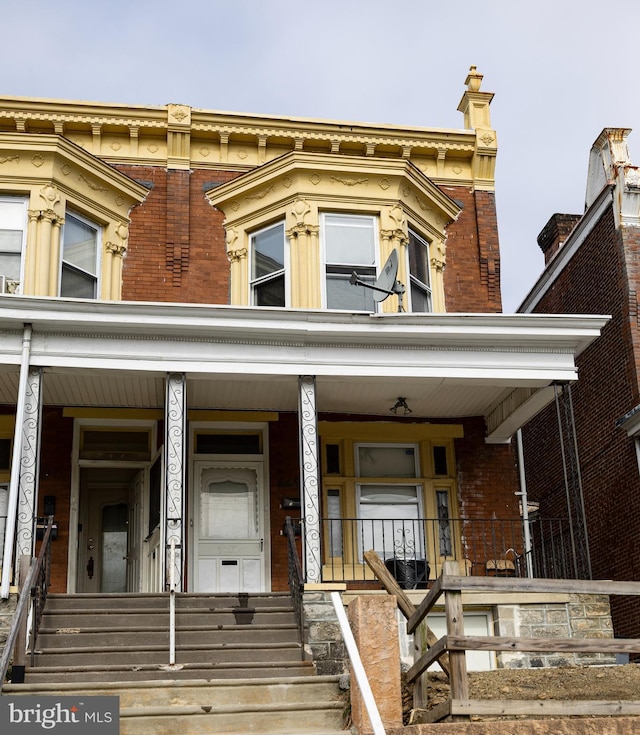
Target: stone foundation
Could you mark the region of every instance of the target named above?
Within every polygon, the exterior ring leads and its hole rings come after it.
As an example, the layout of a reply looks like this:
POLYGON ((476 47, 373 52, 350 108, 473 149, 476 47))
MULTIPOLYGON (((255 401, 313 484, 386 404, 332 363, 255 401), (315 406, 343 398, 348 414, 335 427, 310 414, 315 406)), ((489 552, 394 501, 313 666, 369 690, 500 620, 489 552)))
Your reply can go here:
POLYGON ((8 599, 0 599, 0 652, 4 652, 4 647, 11 627, 16 609, 18 597, 16 593, 11 593, 8 599))

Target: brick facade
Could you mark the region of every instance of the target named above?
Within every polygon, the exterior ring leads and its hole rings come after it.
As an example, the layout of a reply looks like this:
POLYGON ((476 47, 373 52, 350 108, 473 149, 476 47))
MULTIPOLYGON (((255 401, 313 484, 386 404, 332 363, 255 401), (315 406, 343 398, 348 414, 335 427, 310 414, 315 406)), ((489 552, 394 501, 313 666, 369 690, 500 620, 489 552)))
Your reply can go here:
MULTIPOLYGON (((629 228, 616 229, 613 209, 609 207, 536 307, 535 312, 610 314, 612 318, 599 339, 578 358, 579 380, 572 388, 593 577, 620 580, 640 580, 640 558, 637 552, 640 541, 640 482, 634 444, 624 431, 616 427, 616 421, 640 403, 638 387, 637 308, 636 297, 638 282, 637 251, 639 240, 637 233, 629 228)), ((541 517, 567 517, 567 509, 555 405, 551 405, 524 428, 524 450, 530 499, 539 501, 541 517)), ((612 598, 612 610, 616 635, 637 637, 640 633, 640 605, 635 598, 612 598)))

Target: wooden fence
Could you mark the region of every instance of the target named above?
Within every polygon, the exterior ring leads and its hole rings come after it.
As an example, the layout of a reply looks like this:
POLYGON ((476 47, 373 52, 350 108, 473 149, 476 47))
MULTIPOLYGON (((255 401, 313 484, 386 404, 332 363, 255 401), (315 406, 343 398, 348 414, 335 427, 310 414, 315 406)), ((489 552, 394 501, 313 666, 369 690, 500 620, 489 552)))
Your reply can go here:
POLYGON ((473 715, 502 716, 545 716, 640 715, 640 701, 494 700, 470 700, 465 651, 581 652, 615 654, 640 653, 640 639, 592 638, 537 638, 486 636, 464 636, 462 591, 470 591, 492 593, 551 593, 640 596, 640 582, 533 579, 516 579, 460 576, 456 562, 446 562, 443 571, 407 623, 407 632, 415 634, 429 612, 443 594, 447 633, 434 644, 416 661, 407 674, 408 681, 421 688, 423 699, 427 668, 448 653, 450 692, 450 700, 430 710, 429 721, 436 722, 450 717, 454 720, 466 720, 473 715))

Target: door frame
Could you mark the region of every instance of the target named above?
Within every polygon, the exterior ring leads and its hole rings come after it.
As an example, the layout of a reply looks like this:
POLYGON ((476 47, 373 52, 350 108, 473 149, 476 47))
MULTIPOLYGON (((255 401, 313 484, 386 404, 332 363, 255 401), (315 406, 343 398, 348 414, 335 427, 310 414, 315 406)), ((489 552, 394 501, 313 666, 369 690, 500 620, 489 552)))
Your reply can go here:
MULTIPOLYGON (((80 476, 82 468, 124 468, 144 470, 143 499, 139 533, 142 533, 148 522, 149 478, 151 466, 157 454, 155 450, 157 442, 157 424, 156 420, 74 418, 71 469, 68 560, 67 569, 67 592, 73 594, 77 592, 78 550, 79 539, 78 526, 80 519, 80 476), (106 427, 126 429, 132 427, 150 428, 151 460, 138 460, 134 461, 114 460, 80 459, 80 435, 82 427, 106 427)), ((145 576, 145 565, 141 565, 139 588, 143 590, 148 586, 145 576)), ((146 537, 141 535, 140 542, 146 537)))
POLYGON ((188 560, 187 591, 194 591, 197 581, 196 568, 197 550, 195 524, 196 492, 196 465, 204 462, 213 465, 242 467, 258 463, 262 466, 262 475, 259 479, 258 484, 262 494, 262 524, 264 541, 263 552, 263 592, 271 592, 271 538, 268 433, 268 422, 236 422, 194 421, 189 424, 189 452, 188 511, 188 560), (262 454, 195 454, 197 431, 212 429, 219 431, 259 431, 262 436, 262 454))

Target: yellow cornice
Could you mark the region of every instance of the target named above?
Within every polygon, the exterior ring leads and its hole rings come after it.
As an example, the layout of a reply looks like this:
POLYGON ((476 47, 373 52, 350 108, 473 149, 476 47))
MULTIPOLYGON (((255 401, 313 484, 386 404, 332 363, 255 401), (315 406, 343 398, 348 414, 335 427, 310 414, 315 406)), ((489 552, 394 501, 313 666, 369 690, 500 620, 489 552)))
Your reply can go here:
POLYGON ((85 198, 93 209, 99 204, 110 216, 115 216, 124 223, 131 207, 143 201, 149 192, 146 188, 71 142, 60 135, 52 135, 0 132, 0 182, 6 187, 29 186, 45 182, 55 185, 64 193, 78 200, 85 198))
POLYGON ((478 131, 393 125, 210 111, 182 105, 150 106, 7 97, 0 99, 0 130, 22 133, 56 133, 65 136, 107 162, 218 170, 246 171, 279 157, 289 151, 321 151, 336 154, 356 155, 368 159, 389 158, 410 160, 438 184, 492 188, 492 171, 484 167, 477 175, 474 161, 481 145, 478 131))
POLYGON ((249 219, 254 220, 257 212, 278 209, 288 202, 301 197, 314 201, 318 206, 339 204, 343 207, 356 206, 361 212, 368 207, 400 202, 420 220, 431 225, 438 224, 437 233, 441 237, 444 226, 459 215, 460 208, 411 162, 401 159, 383 159, 315 153, 292 152, 209 191, 205 195, 212 205, 218 207, 225 213, 227 226, 240 225, 249 219))

